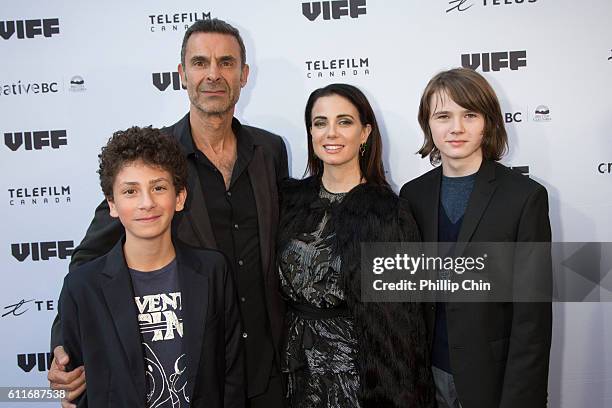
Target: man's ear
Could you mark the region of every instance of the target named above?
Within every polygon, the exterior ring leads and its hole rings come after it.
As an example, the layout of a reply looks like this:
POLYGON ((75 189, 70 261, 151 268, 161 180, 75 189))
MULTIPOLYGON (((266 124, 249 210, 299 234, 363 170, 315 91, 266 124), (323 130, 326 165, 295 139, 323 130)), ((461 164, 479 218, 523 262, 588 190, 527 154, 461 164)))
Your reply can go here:
POLYGON ((109 206, 109 212, 110 216, 114 218, 118 218, 119 216, 117 211, 116 206, 114 202, 113 197, 107 197, 106 200, 109 206))
POLYGON ((179 62, 177 69, 178 70, 181 81, 181 88, 183 89, 187 89, 186 84, 185 86, 186 80, 186 73, 184 72, 183 65, 180 63, 179 62))
POLYGON ((181 211, 183 210, 187 195, 187 191, 184 187, 177 195, 176 200, 175 211, 181 211))
POLYGON ((241 77, 240 79, 241 83, 241 87, 244 87, 247 83, 250 70, 250 69, 249 65, 245 63, 242 67, 241 70, 241 77))

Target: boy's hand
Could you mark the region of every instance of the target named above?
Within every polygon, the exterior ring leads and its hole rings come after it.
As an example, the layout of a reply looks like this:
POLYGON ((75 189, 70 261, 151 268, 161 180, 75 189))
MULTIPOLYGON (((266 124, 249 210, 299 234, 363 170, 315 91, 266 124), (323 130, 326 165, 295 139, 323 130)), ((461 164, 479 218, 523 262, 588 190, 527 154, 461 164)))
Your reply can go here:
POLYGON ((69 356, 64 350, 62 346, 57 346, 54 350, 54 355, 48 375, 48 379, 50 383, 50 388, 57 390, 64 390, 68 391, 67 397, 62 400, 62 408, 76 408, 76 405, 69 402, 72 401, 83 393, 86 387, 85 371, 83 366, 78 367, 69 372, 66 372, 66 366, 69 362, 69 356))

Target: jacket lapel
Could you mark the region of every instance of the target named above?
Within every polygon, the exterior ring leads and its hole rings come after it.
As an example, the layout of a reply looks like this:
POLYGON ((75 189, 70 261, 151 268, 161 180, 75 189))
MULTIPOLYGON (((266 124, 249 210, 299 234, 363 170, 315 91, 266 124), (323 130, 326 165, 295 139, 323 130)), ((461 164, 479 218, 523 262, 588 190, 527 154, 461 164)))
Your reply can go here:
POLYGON ((125 358, 128 363, 134 383, 136 394, 144 399, 146 394, 144 360, 137 314, 131 280, 127 266, 124 259, 123 250, 123 238, 115 246, 108 255, 105 267, 101 273, 108 279, 102 288, 103 294, 114 323, 116 331, 122 345, 125 358))
POLYGON ((193 397, 194 385, 198 370, 205 329, 208 301, 208 277, 200 273, 200 262, 196 258, 191 257, 175 244, 179 277, 179 281, 182 295, 182 299, 184 330, 183 349, 187 356, 188 386, 188 396, 193 397))
POLYGON ((494 162, 483 160, 481 167, 477 173, 473 191, 470 196, 457 241, 456 254, 461 256, 468 242, 471 241, 473 235, 492 197, 497 186, 495 175, 495 166, 494 162))
POLYGON ((262 148, 256 145, 253 157, 249 164, 248 168, 249 176, 253 190, 257 209, 262 270, 265 277, 268 271, 271 260, 271 252, 274 246, 272 239, 272 222, 273 218, 271 202, 271 191, 269 177, 266 170, 265 165, 262 148))
POLYGON ((188 189, 186 210, 184 215, 189 223, 193 228, 201 244, 201 247, 208 248, 217 249, 216 243, 212 229, 204 195, 198 175, 198 171, 194 162, 190 160, 188 162, 188 189))
POLYGON ((431 172, 432 178, 429 184, 434 187, 428 190, 425 196, 425 208, 424 206, 425 222, 426 228, 425 228, 423 240, 425 242, 438 242, 438 236, 439 214, 441 179, 442 177, 442 166, 440 166, 431 172))
MULTIPOLYGON (((197 168, 195 164, 192 160, 187 160, 188 163, 187 198, 184 214, 184 218, 186 222, 181 222, 178 228, 192 228, 200 242, 200 246, 215 249, 217 248, 208 213, 206 202, 199 178, 197 168)), ((191 137, 189 118, 189 113, 173 127, 172 134, 179 142, 184 138, 191 137)), ((180 143, 182 149, 185 141, 180 143)))

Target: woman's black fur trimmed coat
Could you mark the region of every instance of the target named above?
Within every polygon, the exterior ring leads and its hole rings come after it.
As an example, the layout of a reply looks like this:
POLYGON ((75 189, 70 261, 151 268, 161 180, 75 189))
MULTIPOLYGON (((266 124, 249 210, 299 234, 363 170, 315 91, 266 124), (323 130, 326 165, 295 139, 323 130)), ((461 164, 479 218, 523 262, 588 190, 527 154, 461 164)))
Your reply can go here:
POLYGON ((331 211, 330 222, 326 225, 336 233, 336 239, 332 250, 340 255, 347 302, 355 320, 355 329, 359 337, 358 363, 361 384, 360 401, 364 408, 427 408, 435 406, 435 394, 431 372, 422 305, 415 303, 360 303, 360 242, 376 242, 419 241, 417 225, 408 209, 391 189, 369 184, 361 184, 350 191, 340 203, 330 205, 319 198, 320 178, 312 177, 303 180, 287 180, 281 188, 281 216, 278 241, 279 249, 298 234, 315 230, 326 211, 331 211))

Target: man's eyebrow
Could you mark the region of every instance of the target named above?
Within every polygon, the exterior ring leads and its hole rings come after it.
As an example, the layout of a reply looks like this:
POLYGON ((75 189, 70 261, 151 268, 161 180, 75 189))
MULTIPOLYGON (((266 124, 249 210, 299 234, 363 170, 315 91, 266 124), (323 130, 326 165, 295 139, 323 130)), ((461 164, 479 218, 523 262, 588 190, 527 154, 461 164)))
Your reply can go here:
POLYGON ((237 58, 231 55, 225 55, 218 58, 218 60, 222 62, 232 62, 237 60, 237 58))
POLYGON ((210 60, 208 57, 199 55, 194 55, 190 60, 191 63, 200 62, 209 62, 210 60))

